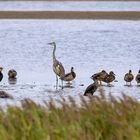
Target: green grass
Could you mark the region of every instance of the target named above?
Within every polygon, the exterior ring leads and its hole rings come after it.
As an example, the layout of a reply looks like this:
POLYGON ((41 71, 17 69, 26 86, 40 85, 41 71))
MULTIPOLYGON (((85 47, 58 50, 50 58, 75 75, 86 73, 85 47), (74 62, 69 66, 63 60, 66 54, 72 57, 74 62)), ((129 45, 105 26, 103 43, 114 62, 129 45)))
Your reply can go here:
POLYGON ((119 99, 120 100, 116 99, 110 95, 108 102, 102 93, 99 97, 95 96, 91 97, 85 97, 81 96, 81 106, 77 105, 76 101, 71 97, 69 97, 69 104, 63 98, 60 103, 62 107, 56 107, 53 101, 48 102, 50 103, 45 102, 45 106, 41 106, 28 99, 22 100, 22 107, 17 107, 9 106, 6 111, 1 109, 0 114, 0 140, 140 140, 140 103, 137 101, 127 96, 123 95, 123 98, 119 99))

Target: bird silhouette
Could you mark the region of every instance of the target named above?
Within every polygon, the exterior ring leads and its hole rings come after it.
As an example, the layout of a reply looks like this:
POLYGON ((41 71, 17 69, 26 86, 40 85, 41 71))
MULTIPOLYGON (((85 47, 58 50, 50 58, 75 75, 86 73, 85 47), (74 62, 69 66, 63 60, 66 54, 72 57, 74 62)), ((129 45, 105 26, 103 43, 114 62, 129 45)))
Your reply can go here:
POLYGON ((94 79, 94 83, 90 84, 86 89, 84 93, 84 96, 93 95, 96 90, 97 90, 98 86, 98 80, 96 79, 94 79))
MULTIPOLYGON (((61 62, 57 60, 55 55, 56 49, 56 43, 54 42, 50 42, 52 43, 47 43, 53 47, 53 70, 56 75, 56 90, 58 86, 58 77, 60 77, 60 79, 64 79, 63 78, 65 74, 65 70, 61 62)), ((62 82, 62 90, 63 88, 63 80, 61 80, 62 82)))
POLYGON ((140 70, 139 70, 137 75, 136 76, 135 81, 136 79, 137 84, 139 84, 140 82, 140 70))
POLYGON ((0 83, 2 81, 3 77, 3 73, 2 72, 3 68, 1 66, 0 68, 0 83))
POLYGON ((75 74, 74 69, 75 68, 71 67, 71 72, 68 73, 64 75, 61 79, 68 82, 70 85, 70 81, 74 80, 76 76, 76 72, 75 74))
POLYGON ((131 70, 129 70, 129 72, 125 74, 124 79, 126 81, 126 85, 129 85, 127 83, 129 82, 131 86, 131 82, 134 78, 134 77, 131 70))

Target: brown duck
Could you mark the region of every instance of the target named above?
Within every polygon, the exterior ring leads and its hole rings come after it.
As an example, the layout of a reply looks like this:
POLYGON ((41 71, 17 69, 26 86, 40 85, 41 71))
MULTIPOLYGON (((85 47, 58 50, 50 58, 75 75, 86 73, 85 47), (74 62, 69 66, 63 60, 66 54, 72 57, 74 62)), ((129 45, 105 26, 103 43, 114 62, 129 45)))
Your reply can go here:
POLYGON ((104 70, 100 71, 102 72, 96 73, 90 77, 94 80, 96 79, 100 81, 100 85, 102 85, 101 81, 103 81, 103 79, 109 74, 104 70))
POLYGON ((137 75, 136 76, 135 81, 136 79, 137 84, 139 84, 140 82, 140 70, 139 70, 137 75))
POLYGON ((71 67, 71 72, 70 72, 66 74, 62 77, 61 76, 61 80, 69 82, 75 79, 76 77, 76 72, 75 74, 74 69, 75 68, 71 67))
POLYGON ((16 70, 12 69, 11 68, 8 72, 8 77, 12 79, 16 79, 17 74, 16 70))
POLYGON ((115 80, 115 75, 113 71, 109 71, 111 72, 105 76, 107 77, 104 77, 104 79, 102 81, 108 84, 109 85, 111 85, 109 84, 115 80))
POLYGON ((126 86, 128 82, 129 82, 131 86, 131 82, 134 78, 134 77, 131 70, 129 70, 129 72, 125 74, 124 79, 126 82, 126 86))

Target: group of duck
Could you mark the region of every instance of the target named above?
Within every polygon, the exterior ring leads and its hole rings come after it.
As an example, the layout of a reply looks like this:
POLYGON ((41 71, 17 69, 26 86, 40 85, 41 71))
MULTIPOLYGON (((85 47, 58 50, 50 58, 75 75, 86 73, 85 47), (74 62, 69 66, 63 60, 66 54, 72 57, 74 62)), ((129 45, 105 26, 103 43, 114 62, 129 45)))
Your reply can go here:
MULTIPOLYGON (((91 76, 91 78, 94 82, 87 87, 84 93, 85 96, 90 94, 91 96, 96 91, 98 87, 102 85, 102 82, 108 83, 106 84, 109 86, 112 84, 109 84, 115 80, 115 75, 113 71, 110 71, 108 74, 105 70, 101 70, 103 71, 96 73, 91 76)), ((63 81, 67 81, 69 82, 75 79, 76 75, 75 71, 74 73, 74 69, 72 66, 71 71, 72 72, 70 72, 66 74, 65 75, 65 70, 61 62, 57 60, 55 55, 56 49, 56 44, 55 42, 52 42, 48 44, 51 45, 53 49, 53 70, 56 75, 56 89, 58 85, 58 78, 61 79, 62 83, 62 89, 63 87, 63 81)), ((128 85, 128 82, 131 86, 131 82, 134 78, 134 75, 133 75, 131 70, 129 70, 129 72, 125 74, 124 79, 126 81, 126 85, 128 85)), ((135 78, 138 84, 140 83, 140 69, 136 77, 137 78, 135 78)))
MULTIPOLYGON (((61 62, 57 60, 55 55, 56 47, 56 43, 54 42, 49 43, 53 48, 53 70, 56 75, 56 90, 58 86, 58 79, 62 80, 61 81, 62 87, 63 90, 63 81, 65 81, 69 83, 70 85, 70 81, 74 80, 76 78, 76 74, 73 67, 71 67, 71 71, 69 73, 65 73, 65 70, 61 62)), ((84 93, 84 96, 91 95, 93 95, 95 91, 96 91, 98 87, 102 85, 102 81, 103 82, 107 83, 108 86, 111 86, 111 82, 115 81, 115 75, 113 71, 110 71, 108 74, 105 70, 101 70, 103 71, 96 73, 91 76, 91 78, 94 82, 87 87, 84 93)), ((133 75, 131 70, 129 70, 129 72, 124 75, 124 80, 126 81, 126 85, 131 85, 132 80, 134 79, 134 75, 133 75)), ((10 81, 14 81, 16 80, 17 72, 13 69, 12 69, 8 71, 8 80, 10 81)), ((140 83, 140 70, 139 70, 137 75, 136 75, 135 79, 138 84, 140 83)), ((2 72, 3 68, 1 66, 0 68, 0 82, 1 82, 3 78, 3 74, 2 72)), ((4 94, 2 93, 0 93, 1 94, 0 96, 3 97, 4 97, 4 94)))
MULTIPOLYGON (((86 96, 89 95, 93 95, 95 91, 96 91, 99 86, 102 86, 102 82, 108 83, 107 84, 108 86, 112 86, 111 85, 110 83, 114 81, 115 81, 115 75, 113 71, 110 71, 109 74, 104 70, 100 71, 102 72, 95 73, 95 74, 91 76, 91 79, 95 82, 91 84, 86 88, 84 95, 86 96)), ((124 75, 124 80, 126 83, 126 85, 131 86, 132 79, 133 81, 134 79, 134 75, 133 75, 131 70, 129 70, 129 72, 124 75)), ((135 79, 138 85, 140 82, 140 70, 139 70, 137 75, 136 75, 135 79)))

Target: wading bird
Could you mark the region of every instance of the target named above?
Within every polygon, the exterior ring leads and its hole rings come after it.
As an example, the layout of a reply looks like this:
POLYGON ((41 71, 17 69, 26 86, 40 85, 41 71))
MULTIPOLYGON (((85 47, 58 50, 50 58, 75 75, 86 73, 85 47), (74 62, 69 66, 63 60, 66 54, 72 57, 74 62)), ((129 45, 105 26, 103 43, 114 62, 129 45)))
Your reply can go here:
POLYGON ((0 68, 0 81, 2 81, 3 77, 3 73, 2 72, 3 68, 1 66, 0 68))
POLYGON ((70 81, 74 80, 76 76, 76 72, 75 74, 74 69, 75 68, 71 67, 71 72, 68 73, 63 76, 65 77, 60 78, 64 81, 68 81, 66 82, 70 83, 70 81))
POLYGON ((124 79, 126 82, 126 86, 128 82, 129 82, 131 86, 131 82, 134 78, 134 77, 131 70, 129 70, 129 72, 125 74, 124 79))
POLYGON ((12 69, 11 68, 8 72, 8 80, 9 84, 16 84, 17 80, 16 75, 17 77, 17 73, 16 70, 12 69))
POLYGON ((137 75, 136 76, 135 81, 136 79, 137 84, 139 84, 140 82, 140 70, 139 70, 137 75))
MULTIPOLYGON (((55 55, 56 47, 56 43, 54 42, 50 42, 52 43, 47 43, 53 47, 53 70, 56 75, 56 90, 58 86, 58 77, 60 77, 60 79, 64 79, 63 78, 65 74, 65 70, 62 64, 62 63, 57 60, 55 55)), ((63 80, 61 80, 62 82, 62 90, 63 88, 63 80)))
MULTIPOLYGON (((86 89, 84 93, 84 96, 93 95, 96 90, 97 90, 98 86, 98 80, 97 79, 93 79, 94 81, 94 83, 90 84, 86 89)), ((92 78, 92 77, 91 76, 91 78, 92 78)))
POLYGON ((103 71, 96 73, 91 76, 91 77, 94 81, 96 79, 100 81, 100 85, 102 85, 101 81, 103 81, 103 80, 108 74, 105 70, 101 70, 103 71))
POLYGON ((11 79, 16 79, 17 74, 16 70, 12 69, 11 68, 8 72, 8 77, 11 79))
POLYGON ((115 75, 113 71, 109 71, 111 72, 107 75, 106 76, 102 81, 108 84, 108 86, 111 85, 109 84, 115 80, 115 75))

